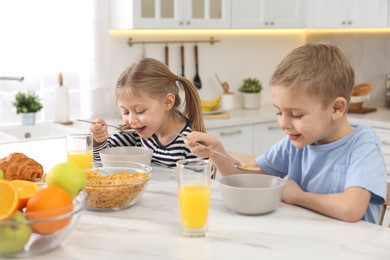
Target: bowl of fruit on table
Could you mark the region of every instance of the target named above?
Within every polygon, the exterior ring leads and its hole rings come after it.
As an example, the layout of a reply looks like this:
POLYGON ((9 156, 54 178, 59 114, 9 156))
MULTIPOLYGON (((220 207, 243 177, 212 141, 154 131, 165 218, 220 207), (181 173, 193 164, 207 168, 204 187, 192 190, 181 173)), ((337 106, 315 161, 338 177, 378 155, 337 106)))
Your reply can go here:
POLYGON ((0 257, 29 257, 42 254, 58 247, 72 231, 79 221, 81 215, 86 206, 87 194, 84 190, 86 180, 82 170, 75 165, 70 163, 61 163, 56 165, 47 173, 45 181, 37 182, 27 180, 15 179, 0 179, 0 257))

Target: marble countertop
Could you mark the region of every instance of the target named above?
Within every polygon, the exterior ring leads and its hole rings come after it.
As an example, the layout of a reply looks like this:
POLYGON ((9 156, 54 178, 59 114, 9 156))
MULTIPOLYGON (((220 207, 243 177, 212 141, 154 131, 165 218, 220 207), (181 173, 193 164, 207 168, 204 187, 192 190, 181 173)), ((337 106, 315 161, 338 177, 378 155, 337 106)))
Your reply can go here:
POLYGON ((192 238, 184 237, 180 233, 176 175, 175 170, 154 166, 153 171, 153 176, 147 189, 140 200, 133 207, 117 212, 106 213, 101 212, 85 211, 80 220, 73 231, 61 246, 50 252, 30 259, 176 259, 269 259, 390 259, 390 229, 365 222, 349 223, 332 219, 302 208, 282 203, 275 211, 264 215, 256 216, 245 216, 234 213, 224 206, 217 182, 213 180, 211 198, 211 206, 209 218, 209 236, 204 238, 192 238))

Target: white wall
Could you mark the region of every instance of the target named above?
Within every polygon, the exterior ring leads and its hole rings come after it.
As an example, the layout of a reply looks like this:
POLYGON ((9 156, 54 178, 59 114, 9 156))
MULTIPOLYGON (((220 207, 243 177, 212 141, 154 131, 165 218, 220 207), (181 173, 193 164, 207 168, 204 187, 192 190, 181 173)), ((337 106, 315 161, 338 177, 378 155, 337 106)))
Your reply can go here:
MULTIPOLYGON (((222 89, 215 78, 214 73, 218 74, 222 81, 228 82, 232 91, 236 93, 236 108, 241 106, 239 93, 237 93, 237 89, 244 77, 257 77, 263 83, 262 104, 272 103, 268 81, 273 71, 284 56, 294 48, 305 43, 305 34, 303 30, 290 32, 280 31, 259 32, 255 31, 237 31, 195 32, 188 33, 181 31, 174 34, 161 33, 156 30, 151 30, 150 33, 141 33, 126 31, 110 31, 111 62, 111 95, 114 91, 117 79, 122 71, 143 56, 143 44, 133 44, 131 48, 127 43, 129 36, 135 41, 160 40, 203 40, 208 39, 212 36, 221 41, 212 45, 208 43, 199 43, 199 73, 203 86, 200 93, 202 99, 210 99, 221 95, 222 89)), ((185 43, 185 76, 192 80, 195 74, 194 55, 194 43, 185 43)), ((180 63, 180 43, 168 44, 169 50, 169 67, 175 74, 181 74, 180 63)), ((152 57, 164 62, 164 50, 165 44, 145 44, 146 57, 152 57)), ((116 115, 115 102, 113 99, 111 113, 116 115)))

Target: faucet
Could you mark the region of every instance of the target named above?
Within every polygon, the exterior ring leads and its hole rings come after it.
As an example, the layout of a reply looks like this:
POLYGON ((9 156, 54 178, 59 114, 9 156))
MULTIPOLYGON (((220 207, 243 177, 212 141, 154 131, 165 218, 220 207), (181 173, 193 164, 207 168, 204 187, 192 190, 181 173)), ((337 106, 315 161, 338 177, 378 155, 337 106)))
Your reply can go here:
POLYGON ((14 77, 0 76, 0 80, 8 80, 23 81, 24 79, 24 77, 14 77))

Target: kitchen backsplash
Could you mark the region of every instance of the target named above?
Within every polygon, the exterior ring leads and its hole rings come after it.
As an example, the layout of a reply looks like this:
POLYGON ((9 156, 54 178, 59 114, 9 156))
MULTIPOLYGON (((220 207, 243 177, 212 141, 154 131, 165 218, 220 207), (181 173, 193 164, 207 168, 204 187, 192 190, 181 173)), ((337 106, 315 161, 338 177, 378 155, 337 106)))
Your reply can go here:
POLYGON ((384 107, 385 98, 386 74, 390 73, 390 32, 378 32, 374 33, 370 32, 350 33, 345 32, 339 33, 333 31, 327 33, 313 32, 307 33, 307 42, 330 42, 340 47, 346 54, 353 66, 355 73, 355 83, 357 84, 367 82, 374 85, 374 89, 370 94, 370 99, 363 104, 368 107, 384 107))
MULTIPOLYGON (((236 94, 235 101, 235 108, 241 107, 240 94, 237 90, 244 77, 256 77, 262 81, 264 87, 261 97, 261 103, 266 104, 272 103, 272 99, 268 81, 275 68, 284 56, 293 49, 307 42, 330 42, 336 44, 345 52, 352 64, 356 74, 355 84, 366 82, 372 83, 375 88, 365 106, 384 107, 384 98, 386 74, 390 72, 390 32, 356 32, 352 33, 346 32, 326 32, 298 30, 286 31, 273 30, 269 32, 245 31, 241 33, 220 32, 222 31, 195 34, 185 33, 169 35, 164 35, 156 33, 140 34, 136 32, 116 31, 110 32, 111 70, 111 81, 110 98, 112 96, 118 76, 125 68, 138 60, 144 52, 147 57, 152 57, 164 62, 164 52, 165 44, 135 44, 131 47, 126 43, 130 36, 136 41, 180 39, 185 40, 207 39, 212 36, 221 41, 212 45, 208 43, 199 43, 199 73, 203 87, 200 91, 201 99, 210 99, 222 94, 222 89, 215 77, 216 72, 223 81, 228 82, 232 91, 236 94)), ((193 81, 195 73, 194 43, 185 43, 185 76, 193 81)), ((180 43, 168 44, 169 50, 169 66, 171 70, 179 75, 181 70, 180 65, 180 43)), ((118 114, 115 105, 115 100, 111 100, 112 114, 118 114)))

